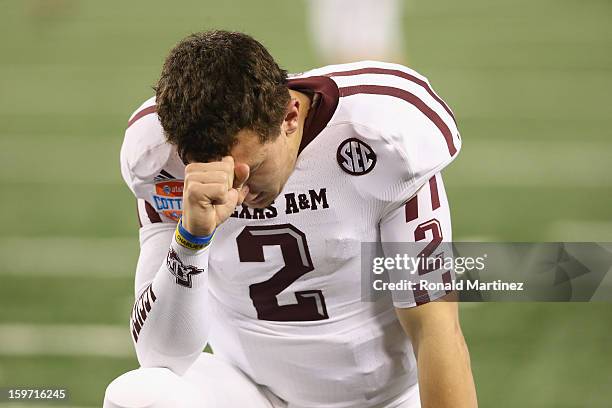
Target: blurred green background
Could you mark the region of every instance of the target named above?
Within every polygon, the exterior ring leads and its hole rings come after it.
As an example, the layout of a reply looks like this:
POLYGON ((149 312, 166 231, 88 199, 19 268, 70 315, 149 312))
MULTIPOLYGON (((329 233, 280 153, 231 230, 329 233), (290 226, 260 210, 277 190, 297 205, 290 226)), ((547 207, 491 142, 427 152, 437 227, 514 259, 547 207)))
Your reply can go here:
MULTIPOLYGON (((72 406, 100 406, 107 382, 136 366, 128 331, 137 247, 136 203, 119 175, 118 154, 128 116, 151 93, 165 55, 175 42, 192 32, 216 27, 246 31, 263 42, 283 67, 297 73, 320 64, 309 39, 302 1, 148 1, 0 0, 0 212, 3 226, 0 233, 0 386, 61 386, 70 389, 72 406)), ((456 113, 465 145, 459 158, 445 173, 445 181, 452 205, 455 240, 528 241, 612 241, 612 105, 608 99, 612 86, 612 3, 607 0, 414 0, 407 4, 404 19, 408 64, 427 76, 456 113)), ((481 407, 610 407, 612 396, 612 304, 492 304, 462 305, 462 323, 470 349, 481 407)), ((0 407, 21 405, 0 403, 0 407)))

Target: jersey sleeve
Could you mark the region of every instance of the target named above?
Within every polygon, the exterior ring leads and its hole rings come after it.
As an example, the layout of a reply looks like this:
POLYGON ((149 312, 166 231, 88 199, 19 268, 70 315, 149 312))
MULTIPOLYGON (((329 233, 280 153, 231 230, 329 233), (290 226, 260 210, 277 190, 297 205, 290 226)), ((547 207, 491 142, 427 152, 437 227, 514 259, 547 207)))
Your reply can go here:
POLYGON ((405 124, 405 128, 400 131, 385 136, 388 142, 399 158, 395 160, 391 159, 386 162, 384 170, 389 173, 389 180, 396 180, 396 185, 392 184, 385 193, 384 198, 391 210, 401 204, 408 198, 412 196, 433 177, 451 163, 457 156, 461 147, 461 140, 453 121, 444 121, 438 117, 433 120, 420 111, 416 113, 414 109, 410 113, 416 117, 405 124))
POLYGON ((129 120, 120 154, 121 174, 126 184, 137 199, 137 206, 138 220, 141 227, 151 224, 160 223, 176 223, 182 212, 183 167, 179 160, 174 147, 166 142, 161 125, 155 110, 155 101, 152 97, 136 110, 129 120))
POLYGON ((183 247, 177 242, 174 232, 182 210, 183 172, 174 148, 166 142, 161 125, 156 114, 154 99, 149 99, 130 117, 120 155, 121 173, 127 185, 137 199, 140 242, 140 253, 136 269, 135 290, 135 300, 130 319, 130 330, 139 363, 144 367, 166 367, 179 374, 183 374, 202 352, 208 337, 210 322, 208 310, 208 248, 196 251, 183 247))
MULTIPOLYGON (((441 174, 435 174, 407 201, 400 207, 388 214, 380 223, 380 230, 382 246, 385 258, 408 255, 411 259, 419 259, 423 256, 441 259, 452 257, 452 233, 450 211, 442 179, 441 174)), ((412 288, 405 285, 396 290, 390 291, 396 308, 409 308, 433 301, 451 292, 442 287, 454 278, 454 270, 445 268, 445 263, 441 262, 430 267, 422 267, 392 271, 388 272, 390 282, 409 282, 413 284, 412 288)))
POLYGON ((331 74, 338 85, 340 97, 339 110, 333 122, 339 125, 351 124, 355 140, 355 147, 347 146, 345 141, 340 147, 338 158, 339 164, 360 168, 361 172, 348 172, 357 188, 367 198, 375 200, 383 208, 382 215, 386 214, 400 206, 435 174, 441 171, 456 158, 461 148, 462 141, 452 112, 448 106, 433 90, 426 78, 407 68, 397 65, 372 63, 370 67, 348 71, 359 75, 343 73, 331 74))
POLYGON ((157 223, 144 226, 140 229, 140 253, 136 273, 136 296, 130 319, 130 331, 138 360, 142 367, 165 367, 180 375, 192 365, 203 350, 208 340, 211 322, 208 304, 208 248, 200 250, 191 250, 180 245, 174 237, 174 227, 167 223, 157 223))

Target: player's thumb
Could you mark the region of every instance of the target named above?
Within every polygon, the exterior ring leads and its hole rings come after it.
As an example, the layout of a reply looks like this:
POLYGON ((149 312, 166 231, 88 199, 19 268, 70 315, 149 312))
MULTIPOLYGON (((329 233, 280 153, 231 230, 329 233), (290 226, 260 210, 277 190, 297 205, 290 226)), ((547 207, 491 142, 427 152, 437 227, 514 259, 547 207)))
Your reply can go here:
POLYGON ((248 180, 250 173, 250 169, 248 165, 244 163, 236 163, 234 169, 234 174, 233 187, 240 191, 244 184, 248 180))

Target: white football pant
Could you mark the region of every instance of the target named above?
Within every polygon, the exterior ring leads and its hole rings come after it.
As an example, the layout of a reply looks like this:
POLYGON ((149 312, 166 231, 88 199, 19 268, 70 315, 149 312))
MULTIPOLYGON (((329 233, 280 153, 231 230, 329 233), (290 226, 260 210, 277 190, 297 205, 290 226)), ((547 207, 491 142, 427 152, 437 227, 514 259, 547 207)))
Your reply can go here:
MULTIPOLYGON (((204 352, 182 377, 165 368, 141 368, 126 373, 115 379, 106 389, 103 408, 272 408, 300 408, 289 405, 277 397, 265 387, 256 385, 241 371, 217 356, 204 352)), ((414 386, 393 401, 385 404, 383 408, 421 408, 418 386, 414 386)))
POLYGON ((208 353, 203 353, 182 377, 165 368, 142 368, 125 373, 113 381, 107 388, 103 408, 227 408, 247 407, 258 408, 279 408, 287 406, 263 387, 259 387, 238 369, 218 357, 208 353))

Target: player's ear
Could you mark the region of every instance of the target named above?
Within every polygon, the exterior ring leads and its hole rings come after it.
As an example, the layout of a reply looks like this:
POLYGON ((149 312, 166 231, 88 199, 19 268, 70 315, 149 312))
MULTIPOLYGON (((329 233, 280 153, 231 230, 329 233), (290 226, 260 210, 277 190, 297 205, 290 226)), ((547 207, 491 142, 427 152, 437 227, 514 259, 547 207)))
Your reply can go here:
POLYGON ((289 102, 287 107, 287 111, 286 115, 284 119, 283 125, 287 134, 291 134, 298 129, 298 121, 300 104, 299 100, 295 98, 291 98, 289 102))

